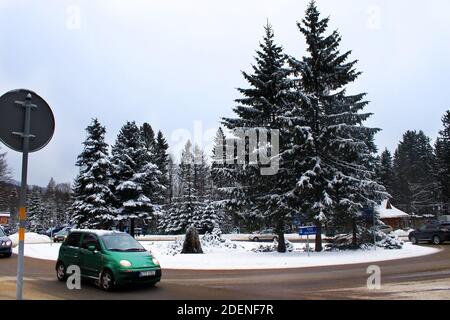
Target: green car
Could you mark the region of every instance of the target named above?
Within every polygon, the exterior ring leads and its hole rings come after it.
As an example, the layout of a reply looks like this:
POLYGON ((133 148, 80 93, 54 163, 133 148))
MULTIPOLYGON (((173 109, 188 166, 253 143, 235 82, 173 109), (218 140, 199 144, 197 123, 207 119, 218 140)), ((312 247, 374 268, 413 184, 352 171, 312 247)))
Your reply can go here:
POLYGON ((116 286, 135 283, 145 283, 153 285, 160 281, 161 275, 161 269, 158 261, 138 242, 128 234, 121 232, 113 231, 91 230, 72 230, 60 247, 58 259, 56 265, 56 270, 57 278, 61 281, 65 281, 68 276, 67 270, 70 265, 79 266, 82 277, 95 280, 100 287, 107 291, 113 290, 116 286))

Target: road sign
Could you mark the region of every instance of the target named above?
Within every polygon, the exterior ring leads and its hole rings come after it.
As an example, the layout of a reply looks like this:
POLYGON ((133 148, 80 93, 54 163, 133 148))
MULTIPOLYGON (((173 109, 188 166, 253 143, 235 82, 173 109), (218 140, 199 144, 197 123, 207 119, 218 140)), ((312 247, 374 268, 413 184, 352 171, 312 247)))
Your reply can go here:
POLYGON ((39 150, 46 146, 53 136, 55 125, 54 116, 49 106, 42 98, 32 91, 24 89, 9 91, 0 98, 0 141, 10 148, 14 150, 22 153, 22 168, 21 185, 19 205, 19 246, 16 287, 16 299, 21 301, 23 288, 24 252, 24 248, 26 217, 27 174, 28 164, 28 154, 39 150))
POLYGON ((10 148, 19 152, 23 152, 24 143, 21 135, 24 131, 24 124, 25 114, 28 108, 24 106, 29 95, 31 97, 30 102, 31 113, 30 118, 30 133, 29 148, 28 152, 34 152, 40 150, 48 144, 53 135, 55 127, 55 122, 53 114, 48 104, 39 95, 29 90, 20 89, 9 91, 0 98, 0 141, 10 148))
POLYGON ((315 235, 317 231, 317 227, 313 226, 308 226, 306 227, 299 227, 299 235, 302 236, 311 235, 315 235))

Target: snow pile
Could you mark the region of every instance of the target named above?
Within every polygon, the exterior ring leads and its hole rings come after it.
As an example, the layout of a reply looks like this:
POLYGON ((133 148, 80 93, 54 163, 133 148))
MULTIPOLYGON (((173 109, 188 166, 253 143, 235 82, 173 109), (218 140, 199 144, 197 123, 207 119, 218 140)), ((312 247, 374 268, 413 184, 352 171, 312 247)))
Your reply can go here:
MULTIPOLYGON (((43 243, 47 243, 51 242, 51 240, 48 236, 44 235, 36 234, 38 233, 28 232, 30 233, 25 233, 25 243, 28 244, 43 243)), ((18 238, 19 238, 18 232, 9 236, 9 237, 13 243, 13 247, 17 246, 19 242, 18 238)))
POLYGON ((414 229, 410 229, 406 231, 401 229, 400 229, 393 231, 394 234, 399 237, 408 237, 410 233, 410 232, 414 231, 414 229))

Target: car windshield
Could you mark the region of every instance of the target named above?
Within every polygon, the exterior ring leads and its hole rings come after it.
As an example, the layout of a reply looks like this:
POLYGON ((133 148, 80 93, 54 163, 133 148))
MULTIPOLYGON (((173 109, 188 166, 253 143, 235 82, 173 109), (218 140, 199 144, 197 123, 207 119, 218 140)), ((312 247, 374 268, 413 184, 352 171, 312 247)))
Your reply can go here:
POLYGON ((141 252, 146 251, 142 245, 132 237, 127 234, 112 234, 110 235, 105 235, 102 237, 105 247, 109 250, 113 251, 134 252, 132 251, 141 252))
POLYGON ((5 235, 5 234, 2 228, 0 228, 0 237, 6 236, 5 235))

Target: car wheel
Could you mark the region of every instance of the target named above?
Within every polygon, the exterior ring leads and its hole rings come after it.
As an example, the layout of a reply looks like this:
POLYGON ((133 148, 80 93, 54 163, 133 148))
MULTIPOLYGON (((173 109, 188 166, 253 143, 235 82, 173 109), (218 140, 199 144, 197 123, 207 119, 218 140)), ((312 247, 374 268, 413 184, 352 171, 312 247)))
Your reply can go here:
POLYGON ((4 255, 6 258, 10 258, 12 256, 12 252, 11 252, 9 253, 8 253, 4 255))
POLYGON ((59 281, 65 281, 67 279, 66 270, 66 269, 63 263, 61 262, 59 262, 56 267, 56 274, 59 281))
POLYGON ((114 279, 112 274, 109 270, 105 270, 104 272, 103 270, 100 280, 100 285, 103 290, 108 291, 112 291, 114 288, 114 279))
POLYGON ((441 244, 441 240, 439 236, 435 235, 433 238, 433 244, 437 245, 441 244))
POLYGON ((410 240, 413 245, 417 245, 418 243, 418 241, 416 237, 415 236, 411 236, 410 239, 410 240))
POLYGON ((258 237, 254 237, 253 240, 255 242, 259 242, 259 238, 258 237))

